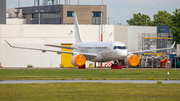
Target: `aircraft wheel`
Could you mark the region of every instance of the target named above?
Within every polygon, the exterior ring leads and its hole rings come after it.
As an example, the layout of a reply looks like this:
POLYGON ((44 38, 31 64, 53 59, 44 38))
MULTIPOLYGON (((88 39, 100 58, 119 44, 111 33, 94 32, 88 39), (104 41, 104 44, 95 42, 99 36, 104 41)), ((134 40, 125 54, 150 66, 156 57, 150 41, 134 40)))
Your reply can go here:
POLYGON ((85 63, 83 66, 78 66, 78 69, 85 69, 86 65, 85 67, 85 63))

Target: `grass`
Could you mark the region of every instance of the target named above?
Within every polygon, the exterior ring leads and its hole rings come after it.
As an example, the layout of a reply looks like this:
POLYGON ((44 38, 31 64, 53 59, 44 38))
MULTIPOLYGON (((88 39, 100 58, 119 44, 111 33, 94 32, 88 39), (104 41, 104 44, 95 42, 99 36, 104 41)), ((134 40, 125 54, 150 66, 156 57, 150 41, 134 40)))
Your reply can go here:
MULTIPOLYGON (((111 70, 93 69, 84 70, 72 69, 46 69, 48 70, 40 69, 21 69, 17 70, 1 69, 0 72, 0 80, 55 80, 80 79, 93 80, 100 79, 107 80, 105 79, 115 80, 119 80, 119 79, 123 80, 127 79, 132 80, 160 80, 155 84, 145 84, 123 83, 53 83, 35 84, 37 83, 29 84, 0 84, 0 101, 50 101, 48 100, 55 101, 71 101, 69 100, 78 101, 80 100, 85 101, 95 101, 93 100, 102 101, 114 101, 118 100, 123 101, 141 101, 148 100, 158 101, 156 100, 165 101, 180 101, 180 84, 164 84, 160 81, 167 79, 167 71, 164 69, 134 69, 111 70)), ((170 79, 176 80, 180 80, 180 70, 170 70, 170 79)))
MULTIPOLYGON (((46 69, 48 70, 42 69, 20 69, 16 70, 12 69, 12 70, 7 69, 4 69, 0 70, 0 80, 60 80, 75 79, 94 80, 104 79, 115 80, 166 80, 167 78, 167 71, 164 69, 127 69, 115 70, 107 69, 109 70, 103 69, 88 69, 84 70, 72 69, 46 69)), ((180 70, 170 70, 170 80, 180 80, 180 70)))
POLYGON ((180 88, 179 84, 146 84, 118 83, 46 83, 44 84, 0 84, 0 101, 5 101, 3 100, 10 101, 60 101, 58 100, 65 101, 71 101, 69 100, 78 101, 114 101, 118 100, 123 101, 147 101, 151 100, 156 101, 180 101, 180 88))

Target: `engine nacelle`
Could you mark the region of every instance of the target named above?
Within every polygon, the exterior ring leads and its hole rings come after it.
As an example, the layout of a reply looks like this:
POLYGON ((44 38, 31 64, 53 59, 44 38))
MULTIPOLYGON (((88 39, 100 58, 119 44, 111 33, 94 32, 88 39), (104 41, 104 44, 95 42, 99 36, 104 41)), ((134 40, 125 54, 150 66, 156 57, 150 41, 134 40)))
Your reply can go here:
POLYGON ((78 55, 73 55, 71 59, 71 63, 75 66, 83 66, 85 64, 86 60, 85 56, 80 54, 78 55))
POLYGON ((138 56, 133 54, 129 54, 131 55, 128 55, 126 59, 124 61, 127 66, 132 67, 137 66, 140 62, 140 60, 138 56))

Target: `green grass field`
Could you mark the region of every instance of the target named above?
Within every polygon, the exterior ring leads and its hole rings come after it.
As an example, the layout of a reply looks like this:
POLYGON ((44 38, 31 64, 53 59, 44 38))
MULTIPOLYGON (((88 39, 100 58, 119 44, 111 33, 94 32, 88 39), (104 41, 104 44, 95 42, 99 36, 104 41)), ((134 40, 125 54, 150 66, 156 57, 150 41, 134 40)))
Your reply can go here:
MULTIPOLYGON (((100 79, 119 80, 166 80, 168 76, 167 75, 167 70, 163 69, 122 69, 107 69, 88 69, 84 70, 72 69, 17 69, 4 69, 0 70, 0 80, 58 80, 77 79, 83 79, 90 80, 94 79, 96 80, 100 79)), ((180 70, 170 70, 170 80, 180 80, 180 70)))
POLYGON ((44 84, 0 84, 0 101, 71 101, 89 101, 87 100, 94 101, 144 101, 160 101, 180 101, 180 85, 178 84, 142 84, 122 83, 71 83, 46 83, 44 84))
MULTIPOLYGON (((37 84, 0 84, 0 101, 58 101, 80 101, 78 100, 85 101, 89 101, 87 100, 94 101, 114 101, 118 100, 123 101, 146 101, 151 100, 155 101, 159 100, 164 101, 180 101, 180 84, 163 84, 159 83, 153 84, 144 84, 122 83, 51 83, 37 84)), ((125 80, 125 79, 132 80, 167 80, 167 71, 164 69, 129 69, 115 70, 107 69, 109 70, 103 69, 88 69, 84 70, 72 69, 0 69, 0 80, 55 80, 78 79, 87 79, 89 80, 96 79, 125 80)), ((180 80, 180 70, 170 70, 170 79, 175 80, 180 80)))

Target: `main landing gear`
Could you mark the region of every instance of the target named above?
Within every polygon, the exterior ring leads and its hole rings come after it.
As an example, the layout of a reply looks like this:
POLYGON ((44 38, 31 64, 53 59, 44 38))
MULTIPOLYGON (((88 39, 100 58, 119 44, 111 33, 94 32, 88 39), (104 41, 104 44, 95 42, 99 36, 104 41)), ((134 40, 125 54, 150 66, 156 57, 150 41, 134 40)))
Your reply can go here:
POLYGON ((85 69, 85 64, 82 66, 78 66, 78 69, 85 69))
POLYGON ((120 64, 118 60, 114 61, 114 64, 111 65, 111 69, 122 69, 122 66, 120 64))

